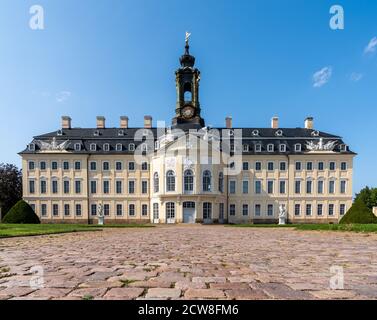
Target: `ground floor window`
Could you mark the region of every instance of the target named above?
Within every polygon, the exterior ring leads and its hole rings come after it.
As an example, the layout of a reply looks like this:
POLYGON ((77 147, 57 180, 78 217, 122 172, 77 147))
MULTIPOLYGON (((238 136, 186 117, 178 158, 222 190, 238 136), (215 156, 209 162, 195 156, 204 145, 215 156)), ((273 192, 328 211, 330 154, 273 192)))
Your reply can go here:
POLYGON ((53 216, 58 216, 59 214, 59 208, 58 204, 53 204, 53 216))
POLYGON ((204 202, 203 205, 203 219, 212 219, 212 203, 206 202, 204 202))
POLYGON ((307 216, 311 216, 312 214, 312 205, 311 204, 307 204, 306 207, 306 214, 307 216))
POLYGON ((135 216, 135 205, 133 204, 129 204, 129 216, 135 216))
POLYGON ((148 205, 147 204, 143 204, 142 207, 142 216, 147 216, 148 214, 148 205))
POLYGON ((323 205, 322 204, 318 204, 317 207, 317 214, 318 216, 322 216, 323 214, 323 205))
POLYGON ((255 207, 255 216, 260 216, 261 214, 261 205, 260 204, 256 204, 255 207))
POLYGON ((92 216, 96 216, 97 214, 97 205, 96 204, 92 204, 91 207, 91 214, 92 216))
POLYGON ((109 216, 110 214, 110 205, 108 204, 104 204, 103 211, 104 209, 104 214, 105 216, 109 216))
POLYGON ((334 204, 329 204, 328 213, 329 216, 333 216, 334 214, 334 204))
POLYGON ((294 213, 295 211, 295 216, 300 216, 301 211, 301 207, 300 204, 295 204, 295 209, 294 213))
POLYGON ((340 204, 340 206, 339 211, 340 215, 344 215, 346 210, 346 208, 345 204, 340 204))
POLYGON ((169 219, 174 219, 175 217, 175 203, 173 202, 170 202, 166 203, 166 218, 169 219))
POLYGON ((248 204, 243 204, 242 211, 242 215, 244 216, 248 216, 249 212, 249 209, 248 204))
POLYGON ((158 220, 159 218, 159 207, 158 203, 154 203, 153 206, 153 219, 158 220))
POLYGON ((41 204, 41 216, 43 217, 47 216, 47 205, 45 204, 41 204))
POLYGON ((229 215, 231 216, 235 216, 236 211, 236 207, 235 204, 230 204, 229 209, 229 215))
POLYGON ((219 206, 219 218, 220 220, 224 220, 224 203, 220 203, 219 206))
POLYGON ((81 216, 82 214, 82 208, 81 204, 76 204, 76 216, 81 216))
POLYGON ((269 216, 273 216, 274 212, 274 209, 272 204, 268 204, 267 209, 267 215, 269 216))
POLYGON ((123 214, 123 208, 122 204, 117 204, 116 207, 116 215, 118 216, 122 216, 123 214))

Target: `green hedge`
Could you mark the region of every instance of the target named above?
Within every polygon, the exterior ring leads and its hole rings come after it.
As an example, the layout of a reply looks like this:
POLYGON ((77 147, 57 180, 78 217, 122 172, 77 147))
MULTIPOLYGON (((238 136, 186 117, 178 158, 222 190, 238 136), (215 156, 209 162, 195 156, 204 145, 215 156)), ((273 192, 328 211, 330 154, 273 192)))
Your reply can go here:
POLYGON ((3 223, 22 224, 39 224, 40 222, 39 218, 38 217, 28 203, 27 204, 24 200, 20 200, 12 207, 4 217, 2 221, 3 223))
POLYGON ((377 218, 364 202, 360 200, 357 200, 348 211, 344 217, 340 220, 340 224, 372 224, 377 223, 377 218))

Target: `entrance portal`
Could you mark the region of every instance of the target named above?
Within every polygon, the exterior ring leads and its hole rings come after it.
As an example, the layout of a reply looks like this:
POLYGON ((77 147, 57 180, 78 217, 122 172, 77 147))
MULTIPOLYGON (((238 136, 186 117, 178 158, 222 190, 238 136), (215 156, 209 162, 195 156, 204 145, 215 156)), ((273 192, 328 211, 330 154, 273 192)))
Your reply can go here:
POLYGON ((191 224, 195 223, 196 210, 195 209, 195 202, 184 202, 183 205, 183 222, 186 223, 191 223, 191 224))

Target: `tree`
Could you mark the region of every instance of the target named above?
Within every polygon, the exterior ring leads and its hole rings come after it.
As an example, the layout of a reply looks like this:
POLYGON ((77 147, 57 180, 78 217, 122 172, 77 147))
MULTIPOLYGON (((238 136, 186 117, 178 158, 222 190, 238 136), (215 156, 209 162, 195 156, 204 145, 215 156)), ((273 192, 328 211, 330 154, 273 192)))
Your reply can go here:
POLYGON ((10 164, 6 164, 0 163, 0 204, 2 211, 2 216, 4 217, 6 213, 10 210, 10 208, 18 202, 22 197, 22 172, 14 165, 10 164))
POLYGON ((11 208, 5 216, 2 221, 3 223, 18 224, 38 224, 41 222, 40 221, 38 217, 33 210, 29 204, 23 200, 20 200, 11 208))
POLYGON ((370 209, 377 206, 377 188, 369 188, 368 186, 363 189, 357 194, 356 195, 355 202, 359 200, 360 200, 365 203, 366 206, 370 209))
POLYGON ((377 223, 377 218, 362 200, 363 199, 359 199, 354 202, 354 203, 343 218, 341 219, 339 223, 342 224, 373 224, 377 223))

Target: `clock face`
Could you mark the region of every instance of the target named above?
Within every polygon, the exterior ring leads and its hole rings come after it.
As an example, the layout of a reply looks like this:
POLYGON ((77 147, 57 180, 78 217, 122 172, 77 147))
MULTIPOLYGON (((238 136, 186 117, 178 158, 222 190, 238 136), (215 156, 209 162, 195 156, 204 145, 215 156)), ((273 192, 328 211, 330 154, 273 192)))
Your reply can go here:
POLYGON ((194 113, 194 109, 191 107, 186 107, 184 108, 182 113, 184 118, 188 119, 192 117, 193 117, 194 113))

